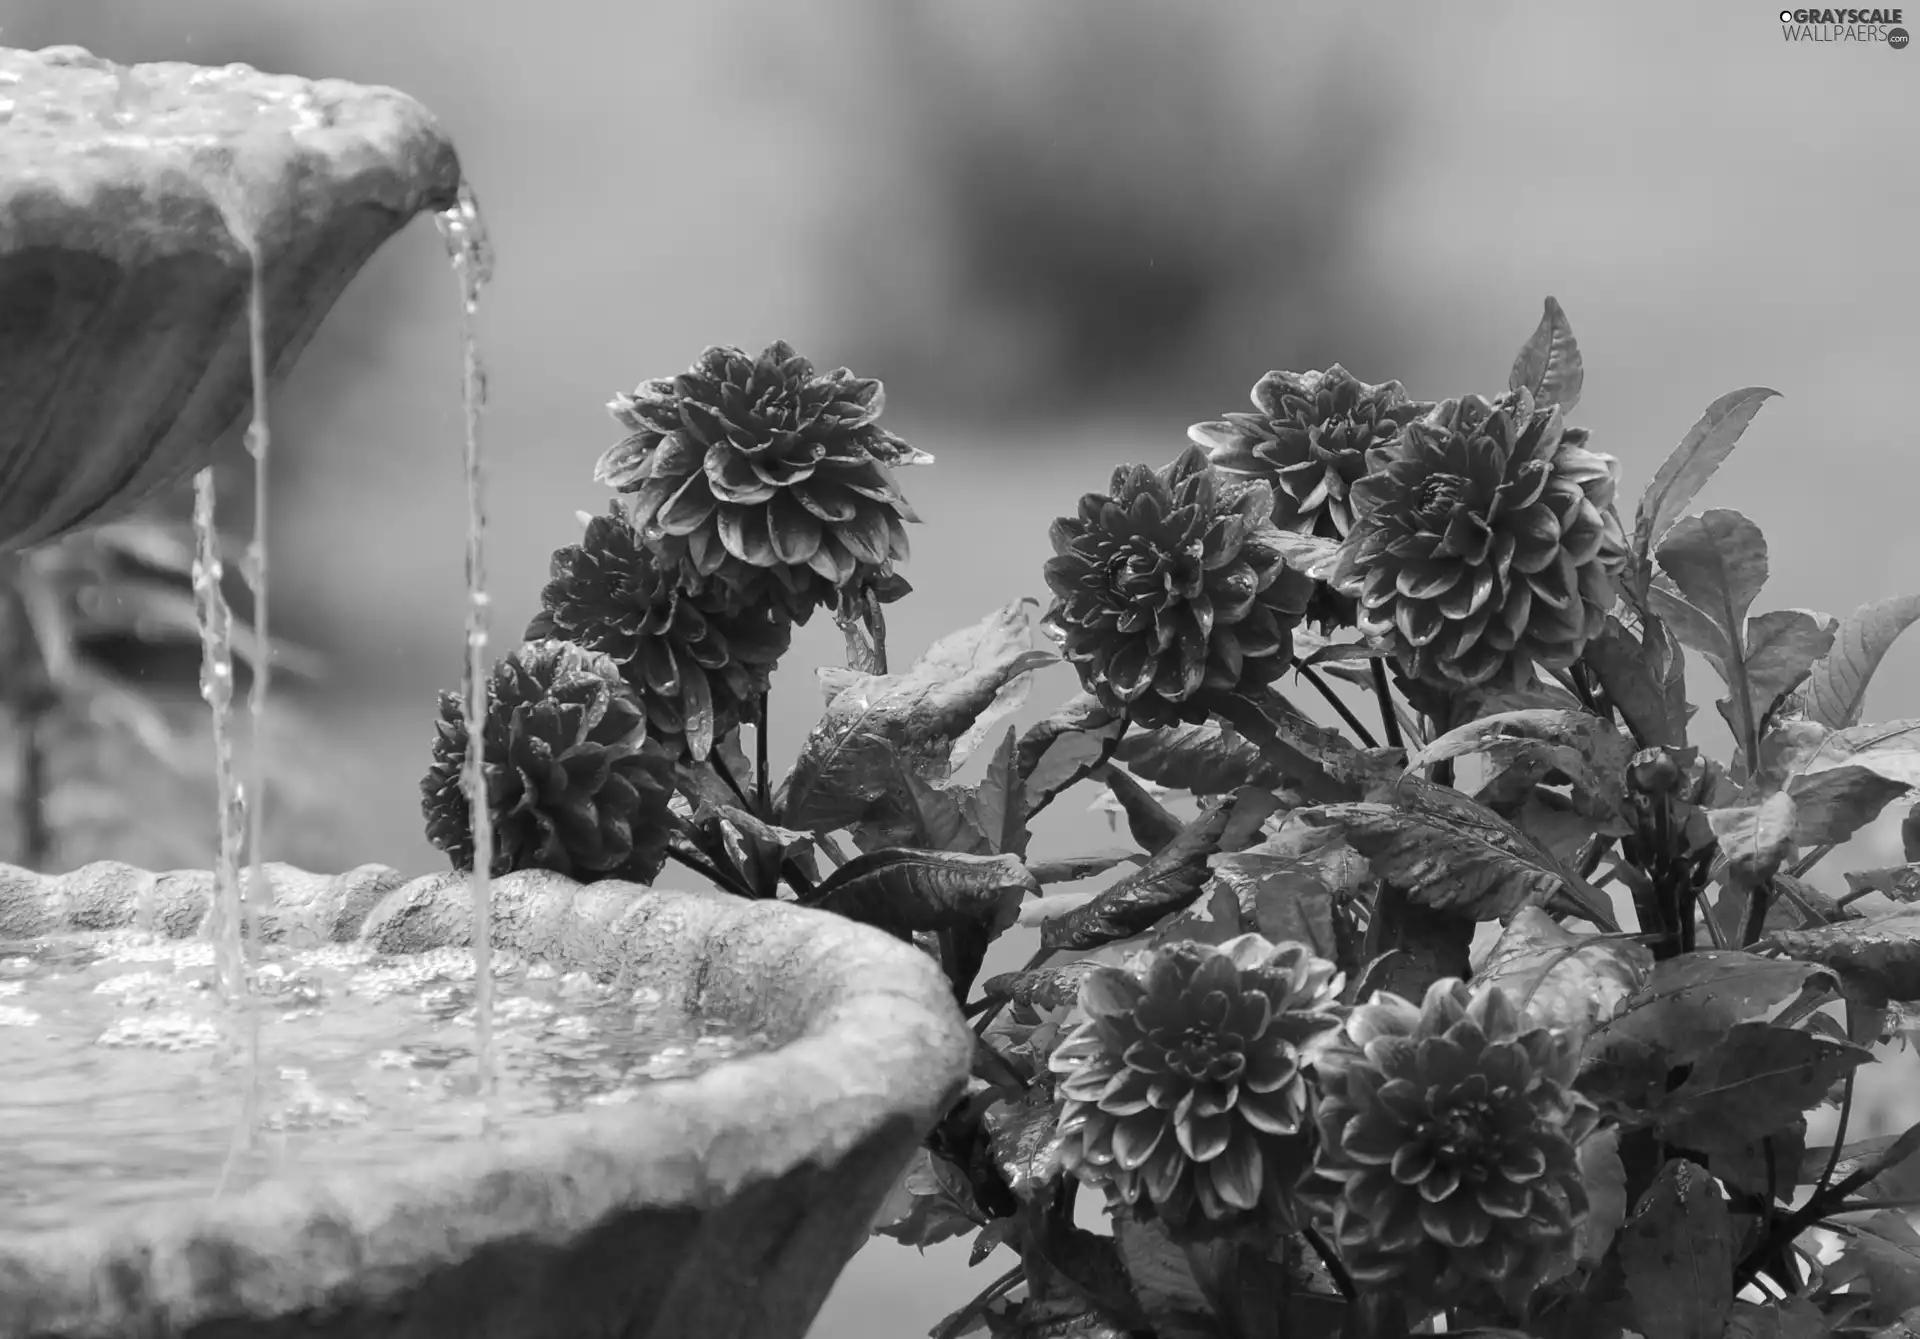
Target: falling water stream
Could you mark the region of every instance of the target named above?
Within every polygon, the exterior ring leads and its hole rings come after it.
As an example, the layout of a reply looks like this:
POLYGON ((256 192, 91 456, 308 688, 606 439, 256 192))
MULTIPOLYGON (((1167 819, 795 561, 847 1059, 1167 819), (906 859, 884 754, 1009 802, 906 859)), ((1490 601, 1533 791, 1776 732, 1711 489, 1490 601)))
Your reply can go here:
POLYGON ((483 464, 479 429, 486 398, 486 376, 478 353, 477 316, 479 293, 492 278, 493 252, 473 191, 463 182, 456 205, 435 216, 461 290, 461 316, 464 430, 464 471, 468 506, 466 558, 466 654, 463 677, 467 745, 465 777, 472 831, 472 948, 475 964, 475 1030, 479 1088, 490 1125, 495 1091, 490 886, 493 840, 484 755, 488 694, 486 658, 490 596, 487 592, 484 561, 485 520, 483 464))
MULTIPOLYGON (((258 957, 258 914, 272 897, 264 866, 264 799, 266 791, 266 718, 270 671, 268 615, 268 394, 262 261, 250 221, 224 186, 215 190, 230 232, 250 261, 247 310, 252 412, 245 439, 254 467, 255 533, 243 560, 243 574, 253 598, 254 651, 249 699, 251 762, 249 783, 243 786, 233 753, 233 621, 224 594, 214 470, 210 466, 195 477, 193 590, 202 643, 201 693, 211 710, 218 812, 215 894, 209 918, 219 988, 226 1005, 228 1041, 235 1056, 245 1056, 242 1110, 215 1196, 225 1192, 258 1133, 263 1082, 260 1010, 250 983, 250 957, 258 957), (243 854, 251 863, 250 877, 242 881, 243 854)), ((463 697, 469 747, 464 779, 472 818, 474 861, 472 877, 475 1048, 484 1127, 492 1130, 495 1075, 490 887, 493 842, 484 768, 489 603, 484 566, 484 477, 479 428, 487 388, 475 331, 479 293, 492 276, 493 254, 474 194, 463 184, 455 206, 435 216, 461 289, 464 465, 468 510, 466 553, 467 589, 463 697)))

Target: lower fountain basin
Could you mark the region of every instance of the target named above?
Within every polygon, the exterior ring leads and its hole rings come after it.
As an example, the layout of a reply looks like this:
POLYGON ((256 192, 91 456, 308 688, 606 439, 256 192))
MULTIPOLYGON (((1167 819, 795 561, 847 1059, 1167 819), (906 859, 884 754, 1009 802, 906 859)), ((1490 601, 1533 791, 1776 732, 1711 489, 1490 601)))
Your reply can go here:
MULTIPOLYGON (((526 873, 494 883, 494 943, 512 956, 652 999, 676 1013, 763 1039, 765 1049, 719 1060, 695 1076, 644 1083, 615 1103, 570 1114, 516 1119, 494 1140, 443 1145, 376 1172, 299 1169, 218 1201, 174 1190, 143 1207, 57 1231, 11 1232, 0 1217, 0 1334, 35 1339, 147 1336, 527 1339, 591 1336, 783 1339, 802 1335, 915 1147, 965 1081, 972 1042, 938 967, 921 952, 866 927, 784 905, 526 873)), ((269 865, 275 896, 261 938, 289 949, 354 942, 381 954, 423 954, 466 946, 469 925, 464 882, 445 875, 406 881, 378 866, 329 878, 269 865)), ((181 940, 199 930, 213 887, 206 873, 152 874, 104 863, 54 878, 0 866, 0 957, 45 937, 137 930, 181 940)), ((7 1085, 0 1081, 0 1128, 6 1128, 7 1085)), ((86 1122, 84 1093, 72 1120, 86 1122)))

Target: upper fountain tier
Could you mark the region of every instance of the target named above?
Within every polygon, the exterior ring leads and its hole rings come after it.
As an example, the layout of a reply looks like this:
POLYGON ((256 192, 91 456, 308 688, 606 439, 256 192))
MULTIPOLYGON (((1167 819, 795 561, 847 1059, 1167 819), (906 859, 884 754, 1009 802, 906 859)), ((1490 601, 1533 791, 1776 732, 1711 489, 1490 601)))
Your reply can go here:
POLYGON ((420 212, 452 207, 462 176, 452 144, 423 106, 394 90, 260 73, 242 65, 211 68, 175 63, 118 66, 73 46, 31 52, 0 49, 0 549, 20 548, 120 514, 208 463, 220 438, 243 418, 251 396, 247 311, 253 247, 260 260, 270 376, 283 376, 352 276, 387 238, 420 212))

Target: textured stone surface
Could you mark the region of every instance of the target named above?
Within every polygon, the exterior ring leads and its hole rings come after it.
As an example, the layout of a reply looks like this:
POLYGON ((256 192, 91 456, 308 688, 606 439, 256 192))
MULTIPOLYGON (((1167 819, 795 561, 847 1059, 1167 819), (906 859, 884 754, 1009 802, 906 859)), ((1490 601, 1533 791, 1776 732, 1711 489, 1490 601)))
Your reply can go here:
POLYGON ((175 63, 117 66, 73 46, 29 52, 0 48, 0 407, 0 549, 29 545, 123 512, 208 462, 218 439, 249 409, 251 389, 246 313, 252 239, 261 259, 270 377, 284 375, 347 283, 379 246, 417 213, 453 204, 461 175, 453 147, 423 107, 393 90, 262 74, 239 64, 215 69, 175 63))
MULTIPOLYGON (((188 1336, 198 1339, 560 1339, 578 1335, 637 1339, 799 1339, 915 1146, 966 1080, 972 1041, 935 963, 899 940, 834 917, 774 903, 605 883, 583 888, 557 875, 527 872, 494 883, 496 944, 604 980, 653 986, 690 1011, 773 1033, 780 1045, 683 1080, 652 1085, 629 1105, 529 1123, 491 1147, 458 1148, 376 1179, 345 1177, 276 1182, 221 1203, 159 1204, 141 1218, 35 1239, 0 1234, 0 1335, 53 1339, 188 1336)), ((461 882, 444 874, 399 883, 393 871, 370 865, 329 878, 270 864, 274 934, 310 941, 364 938, 399 953, 466 944, 470 927, 461 882)), ((164 890, 181 879, 103 862, 58 878, 0 866, 0 926, 59 932, 105 921, 187 934, 193 930, 164 890)))

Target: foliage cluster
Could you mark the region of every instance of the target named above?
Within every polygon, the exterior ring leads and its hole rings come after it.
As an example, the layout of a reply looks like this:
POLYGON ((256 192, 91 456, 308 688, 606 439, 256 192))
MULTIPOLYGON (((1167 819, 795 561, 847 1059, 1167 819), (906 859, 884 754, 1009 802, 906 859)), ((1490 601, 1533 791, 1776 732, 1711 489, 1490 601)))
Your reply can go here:
MULTIPOLYGON (((876 1231, 919 1246, 970 1235, 975 1265, 1004 1248, 1018 1261, 932 1334, 1229 1339, 1421 1331, 1691 1339, 1912 1333, 1920 1324, 1920 1125, 1892 1139, 1847 1140, 1855 1073, 1902 1034, 1920 986, 1920 806, 1907 818, 1905 865, 1849 872, 1840 898, 1809 881, 1813 866, 1920 783, 1920 722, 1861 723, 1868 681, 1920 598, 1884 600, 1844 617, 1754 607, 1768 575, 1766 542, 1744 515, 1688 508, 1773 391, 1743 388, 1710 404, 1624 519, 1616 464, 1569 422, 1585 374, 1565 312, 1551 299, 1501 393, 1424 403, 1341 370, 1267 375, 1247 411, 1194 426, 1189 447, 1162 469, 1127 466, 1054 526, 1047 627, 1085 690, 1023 730, 1007 723, 1054 654, 1034 649, 1031 602, 1014 602, 891 669, 882 619, 912 515, 890 469, 928 459, 878 428, 879 384, 813 368, 790 349, 710 350, 686 376, 647 383, 612 406, 634 434, 603 459, 600 478, 633 497, 559 555, 531 641, 496 672, 487 742, 501 865, 644 879, 672 858, 743 896, 784 898, 880 926, 936 956, 980 1039, 972 1082, 901 1182, 876 1231), (764 745, 767 672, 814 607, 831 607, 849 642, 849 668, 823 673, 825 711, 776 787, 764 745), (1109 792, 1138 849, 1062 856, 1029 851, 1035 819, 1080 784, 1109 792), (1732 752, 1719 760, 1695 743, 1684 669, 1692 654, 1717 676, 1732 752), (988 946, 1017 923, 1038 928, 1039 950, 1025 968, 979 980, 988 946), (1288 674, 1343 722, 1320 725, 1279 691, 1288 674), (1808 1112, 1838 1107, 1834 1144, 1808 1147, 1808 1112)), ((430 832, 461 864, 466 817, 455 780, 467 743, 451 695, 424 796, 430 832)))

